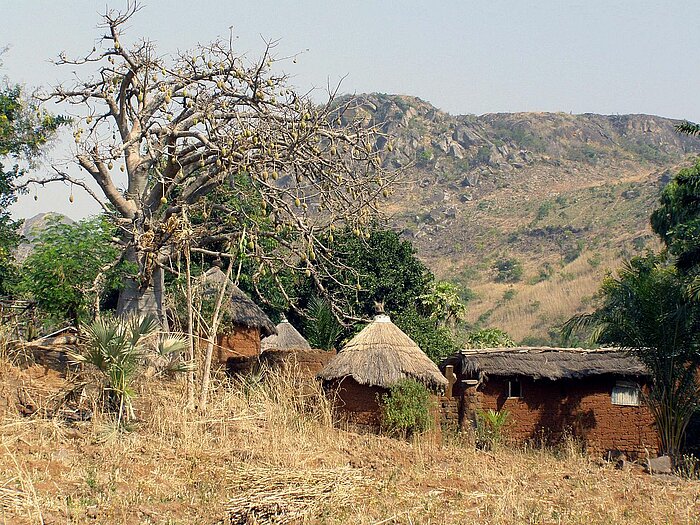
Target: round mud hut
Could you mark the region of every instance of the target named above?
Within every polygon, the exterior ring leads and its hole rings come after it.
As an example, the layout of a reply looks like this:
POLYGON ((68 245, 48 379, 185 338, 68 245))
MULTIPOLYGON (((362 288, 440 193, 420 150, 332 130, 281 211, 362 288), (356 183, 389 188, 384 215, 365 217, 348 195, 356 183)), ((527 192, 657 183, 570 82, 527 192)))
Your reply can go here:
POLYGON ((331 352, 312 348, 308 342, 294 327, 294 326, 284 318, 276 327, 277 334, 264 338, 261 343, 261 363, 272 368, 291 367, 294 373, 306 378, 313 379, 316 375, 329 361, 336 354, 331 352))
POLYGON ((380 314, 340 350, 318 374, 318 378, 323 381, 325 390, 335 395, 337 408, 343 412, 352 423, 376 427, 381 423, 381 413, 380 396, 386 393, 392 385, 404 379, 412 379, 424 385, 433 392, 441 392, 448 383, 438 368, 409 336, 394 324, 387 315, 380 314))
MULTIPOLYGON (((226 367, 231 371, 238 371, 242 364, 260 355, 261 349, 261 338, 276 334, 276 327, 260 307, 256 304, 228 278, 224 299, 221 306, 222 319, 216 343, 214 356, 215 362, 226 367)), ((207 304, 206 310, 210 305, 212 310, 222 287, 227 279, 226 274, 219 268, 214 266, 201 277, 199 284, 202 301, 207 304)))
POLYGON ((270 335, 264 338, 261 342, 261 349, 263 352, 268 351, 310 351, 311 347, 308 342, 285 317, 276 327, 276 334, 270 335))

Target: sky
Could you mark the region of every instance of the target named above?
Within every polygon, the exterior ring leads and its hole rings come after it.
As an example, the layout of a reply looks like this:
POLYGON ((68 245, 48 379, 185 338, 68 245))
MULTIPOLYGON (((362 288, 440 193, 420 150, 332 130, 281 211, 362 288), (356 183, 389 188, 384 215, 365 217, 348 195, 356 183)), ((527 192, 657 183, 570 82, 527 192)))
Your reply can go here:
MULTIPOLYGON (((687 1, 603 0, 571 1, 564 0, 406 1, 339 1, 200 0, 196 2, 144 0, 142 10, 131 20, 125 42, 145 38, 155 41, 161 54, 185 50, 233 32, 238 50, 252 57, 258 56, 267 40, 276 40, 278 56, 299 54, 296 63, 286 62, 284 68, 300 91, 314 90, 313 97, 321 101, 328 85, 341 84, 341 93, 379 92, 417 96, 452 114, 528 111, 553 111, 612 114, 643 113, 700 121, 697 87, 700 83, 700 34, 694 27, 700 16, 700 2, 687 1)), ((73 57, 90 50, 103 31, 97 26, 106 8, 123 9, 127 0, 100 2, 81 0, 0 0, 0 47, 9 46, 1 58, 0 75, 31 88, 64 82, 90 71, 55 66, 50 62, 62 51, 73 57)), ((98 211, 90 198, 76 190, 74 204, 68 203, 69 188, 56 187, 23 197, 11 210, 16 217, 28 217, 43 211, 58 211, 77 219, 98 211)), ((53 146, 36 173, 47 172, 53 163, 63 166, 70 160, 69 132, 66 139, 53 146)))

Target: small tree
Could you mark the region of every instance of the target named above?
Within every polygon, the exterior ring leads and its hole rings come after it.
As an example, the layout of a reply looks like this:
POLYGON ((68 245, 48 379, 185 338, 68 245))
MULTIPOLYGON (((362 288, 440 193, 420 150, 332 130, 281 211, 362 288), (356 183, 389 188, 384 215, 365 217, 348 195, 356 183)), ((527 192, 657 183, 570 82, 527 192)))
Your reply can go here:
POLYGON ((465 345, 470 348, 485 348, 508 347, 514 347, 517 345, 513 340, 506 332, 497 328, 486 328, 470 331, 467 335, 465 345))
POLYGON ((520 281, 523 274, 523 267, 521 262, 515 258, 505 258, 497 260, 493 267, 496 271, 495 282, 508 282, 510 283, 520 281))
POLYGON ((25 173, 22 164, 29 165, 37 158, 58 127, 67 122, 66 118, 52 116, 44 111, 30 98, 26 97, 18 85, 10 85, 0 79, 0 294, 7 294, 17 274, 13 259, 12 253, 19 243, 20 239, 18 232, 21 222, 12 220, 8 208, 16 201, 17 193, 16 180, 25 173), (9 160, 11 165, 6 165, 9 160))
POLYGON ((442 326, 448 326, 453 327, 466 311, 466 307, 461 298, 458 287, 454 284, 447 281, 433 281, 430 286, 429 292, 419 297, 423 308, 434 321, 437 327, 442 326))
POLYGON ((388 393, 381 396, 380 401, 382 405, 382 425, 388 432, 406 437, 427 431, 432 425, 430 413, 431 403, 430 394, 425 386, 411 379, 404 379, 391 386, 388 393))
POLYGON ((56 322, 68 320, 78 327, 98 312, 101 293, 106 286, 118 287, 120 274, 115 268, 119 260, 120 251, 113 242, 114 229, 102 216, 72 224, 63 224, 57 217, 49 222, 47 227, 38 237, 33 251, 23 263, 21 289, 35 300, 38 306, 56 322))

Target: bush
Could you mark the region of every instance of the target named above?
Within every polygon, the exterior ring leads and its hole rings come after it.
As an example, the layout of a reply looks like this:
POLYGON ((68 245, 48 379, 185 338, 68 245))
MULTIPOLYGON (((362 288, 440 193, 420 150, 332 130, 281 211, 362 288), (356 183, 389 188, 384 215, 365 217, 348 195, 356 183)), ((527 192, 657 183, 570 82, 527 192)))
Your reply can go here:
POLYGON ((476 427, 476 443, 477 447, 487 450, 491 450, 503 441, 503 428, 508 424, 509 414, 507 410, 495 411, 490 409, 487 411, 480 410, 477 412, 476 427))
POLYGON ((518 259, 512 258, 505 259, 502 259, 496 262, 493 267, 497 273, 495 280, 497 282, 517 282, 522 278, 523 272, 523 268, 522 264, 518 259))
POLYGON ((484 348, 507 347, 514 347, 516 345, 512 338, 505 331, 495 328, 486 328, 482 329, 474 330, 467 334, 465 343, 467 348, 484 348))
POLYGON ((404 379, 391 386, 388 393, 381 396, 380 401, 382 408, 382 427, 391 434, 407 437, 411 435, 424 432, 431 427, 430 407, 431 401, 429 391, 422 384, 410 379, 404 379))

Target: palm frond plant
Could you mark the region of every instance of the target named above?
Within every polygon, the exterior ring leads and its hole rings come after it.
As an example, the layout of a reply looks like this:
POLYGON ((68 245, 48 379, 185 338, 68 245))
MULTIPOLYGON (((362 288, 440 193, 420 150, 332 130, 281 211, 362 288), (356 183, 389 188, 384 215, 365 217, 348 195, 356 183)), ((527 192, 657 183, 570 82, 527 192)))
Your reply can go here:
POLYGON ((478 410, 476 416, 476 444, 479 448, 490 450, 497 446, 502 442, 504 435, 504 429, 510 420, 510 413, 506 410, 494 411, 492 408, 487 410, 478 410))
POLYGON ((173 357, 175 353, 183 351, 188 343, 184 339, 173 337, 160 338, 154 348, 148 345, 159 329, 158 321, 153 317, 144 317, 115 318, 103 317, 82 326, 86 342, 81 353, 73 353, 69 356, 77 363, 92 365, 101 373, 104 379, 103 390, 105 405, 109 410, 116 412, 118 426, 134 418, 132 400, 135 394, 133 385, 145 362, 146 357, 154 353, 168 358, 168 366, 172 365, 173 369, 187 369, 184 363, 178 363, 173 357))
POLYGON ((675 126, 676 131, 692 136, 696 136, 696 135, 700 134, 700 125, 687 121, 682 123, 675 126))
POLYGON ((576 316, 565 323, 562 334, 566 337, 580 330, 589 330, 589 339, 593 342, 618 345, 639 359, 650 372, 651 385, 644 399, 654 418, 662 451, 674 457, 681 452, 688 423, 699 406, 700 390, 697 379, 697 373, 700 362, 699 322, 697 308, 689 299, 687 286, 679 276, 677 268, 662 256, 649 255, 632 259, 619 270, 617 275, 606 278, 601 289, 602 303, 595 312, 576 316))
POLYGON ((328 351, 334 349, 339 337, 343 331, 343 327, 334 314, 330 305, 325 299, 314 296, 309 303, 308 312, 308 320, 306 326, 306 335, 309 342, 313 348, 319 348, 328 351))

